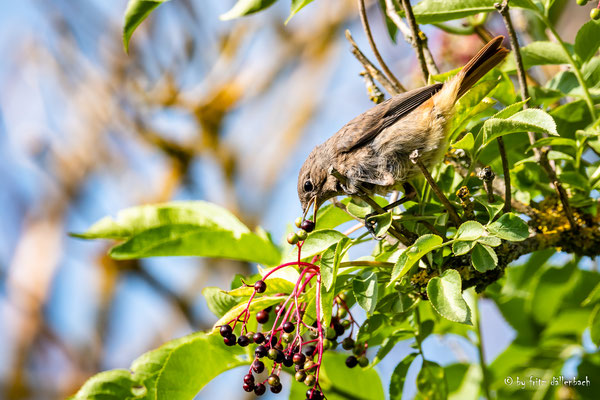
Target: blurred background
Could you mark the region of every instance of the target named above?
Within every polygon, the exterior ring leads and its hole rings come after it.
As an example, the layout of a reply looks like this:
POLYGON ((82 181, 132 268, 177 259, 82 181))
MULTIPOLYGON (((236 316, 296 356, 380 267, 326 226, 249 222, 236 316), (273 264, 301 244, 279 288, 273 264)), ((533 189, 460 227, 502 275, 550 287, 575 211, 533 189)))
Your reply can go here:
MULTIPOLYGON (((227 288, 234 273, 252 273, 256 267, 247 263, 189 258, 167 258, 117 262, 105 256, 109 243, 83 241, 67 237, 68 232, 80 232, 100 218, 129 206, 178 199, 203 199, 225 206, 250 227, 261 225, 279 239, 300 211, 296 195, 296 173, 309 151, 353 117, 371 106, 360 75, 362 67, 351 55, 343 30, 350 29, 363 52, 373 59, 361 27, 355 0, 316 0, 285 25, 290 3, 282 0, 266 11, 243 19, 224 22, 218 18, 234 4, 234 0, 176 0, 163 4, 134 34, 130 56, 122 50, 121 29, 126 0, 22 0, 2 3, 0 24, 0 399, 58 399, 73 394, 88 377, 101 370, 127 367, 138 355, 176 337, 211 327, 217 319, 208 310, 200 292, 205 285, 227 288)), ((422 85, 414 54, 401 36, 392 43, 376 0, 368 9, 374 37, 390 68, 408 89, 422 85)), ((460 66, 483 44, 476 35, 457 37, 426 27, 432 52, 442 71, 460 66)), ((482 301, 483 331, 487 360, 492 360, 515 337, 492 303, 482 301)), ((429 337, 424 348, 428 358, 444 365, 461 357, 476 360, 476 352, 465 339, 429 337)), ((199 400, 219 394, 232 399, 245 397, 240 385, 222 385, 242 378, 240 371, 231 371, 213 382, 198 395, 199 400)), ((564 10, 558 29, 570 42, 590 11, 571 3, 564 10)), ((378 368, 386 388, 396 363, 409 352, 409 344, 400 344, 378 368)), ((503 24, 497 19, 487 25, 495 33, 503 33, 503 24)), ((413 397, 415 383, 406 385, 405 397, 413 397)))

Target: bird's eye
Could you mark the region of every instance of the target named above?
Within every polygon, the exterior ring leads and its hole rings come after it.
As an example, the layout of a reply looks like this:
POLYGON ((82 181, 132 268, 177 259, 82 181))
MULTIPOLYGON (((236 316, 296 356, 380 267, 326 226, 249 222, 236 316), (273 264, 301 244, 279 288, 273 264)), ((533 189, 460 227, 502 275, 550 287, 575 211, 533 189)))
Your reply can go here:
POLYGON ((305 181, 305 182, 303 187, 305 192, 311 192, 313 191, 314 187, 311 181, 309 180, 305 181))

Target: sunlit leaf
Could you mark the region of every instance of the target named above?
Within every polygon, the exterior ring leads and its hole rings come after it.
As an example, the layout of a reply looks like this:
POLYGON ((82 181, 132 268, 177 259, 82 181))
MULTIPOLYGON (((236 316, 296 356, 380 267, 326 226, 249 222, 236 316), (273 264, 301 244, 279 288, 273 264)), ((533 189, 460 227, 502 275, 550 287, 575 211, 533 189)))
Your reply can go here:
POLYGON ((471 312, 467 304, 462 295, 462 286, 460 274, 456 270, 450 269, 445 271, 441 276, 432 278, 427 285, 427 293, 432 306, 441 316, 451 321, 469 325, 471 325, 471 312))
POLYGON ((125 14, 123 32, 123 40, 125 51, 129 52, 129 43, 132 35, 135 30, 156 7, 169 0, 129 0, 125 14))
POLYGON ((273 4, 278 0, 238 0, 236 4, 227 12, 221 15, 220 18, 222 20, 229 20, 237 18, 258 12, 264 10, 273 4))

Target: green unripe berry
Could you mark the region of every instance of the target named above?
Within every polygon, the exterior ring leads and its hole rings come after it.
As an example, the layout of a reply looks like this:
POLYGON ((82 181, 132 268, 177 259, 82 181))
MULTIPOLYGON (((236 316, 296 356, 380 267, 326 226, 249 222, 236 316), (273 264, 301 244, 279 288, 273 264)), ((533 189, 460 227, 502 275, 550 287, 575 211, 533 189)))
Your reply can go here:
POLYGON ((351 338, 345 338, 342 342, 342 346, 344 350, 351 350, 354 348, 355 344, 354 340, 351 338))
POLYGON ((588 0, 576 0, 577 4, 581 6, 583 6, 587 4, 588 0))
POLYGON ((340 307, 337 312, 337 317, 340 319, 342 319, 346 317, 347 315, 347 310, 344 308, 342 308, 340 307))
POLYGON ((253 339, 254 334, 253 332, 249 331, 246 335, 249 340, 249 343, 254 343, 254 337, 253 339))
POLYGON ((298 382, 302 382, 306 379, 307 375, 304 370, 300 370, 296 372, 295 376, 295 380, 298 382))
POLYGON ((335 330, 336 329, 330 328, 326 328, 326 332, 325 334, 326 338, 330 340, 334 340, 337 338, 337 334, 335 330))
POLYGON ((287 242, 292 245, 294 245, 298 243, 299 239, 296 233, 290 232, 287 237, 287 242))
POLYGON ((354 347, 353 352, 356 356, 360 356, 363 352, 365 348, 363 343, 356 343, 354 347))
POLYGON ((304 383, 308 386, 313 386, 316 382, 316 377, 313 375, 308 375, 304 381, 304 383))
POLYGON ((363 368, 367 367, 369 365, 369 361, 367 357, 363 355, 364 356, 359 357, 358 360, 358 364, 363 368))
POLYGON ((333 341, 326 339, 324 340, 323 341, 323 350, 327 350, 331 349, 333 341))
POLYGON ((600 18, 600 9, 596 8, 595 8, 590 11, 590 18, 593 20, 599 20, 600 18))
POLYGON ((277 358, 278 354, 278 353, 277 349, 271 348, 268 352, 267 357, 271 360, 275 360, 277 358))
POLYGON ((280 379, 278 375, 273 374, 268 377, 268 382, 270 386, 278 386, 280 383, 280 379))
POLYGON ((293 334, 288 333, 284 333, 281 338, 284 343, 289 343, 293 340, 294 336, 293 334))
POLYGON ((303 241, 307 239, 308 234, 305 230, 301 229, 300 230, 296 232, 296 234, 300 241, 303 241))
POLYGON ((346 293, 344 292, 342 292, 338 294, 338 296, 339 300, 344 301, 346 301, 347 297, 346 293))
POLYGON ((351 321, 349 320, 343 320, 341 323, 341 324, 344 328, 345 329, 347 330, 351 325, 351 321))
POLYGON ((303 368, 306 372, 310 373, 312 368, 316 365, 315 364, 313 361, 309 360, 307 360, 304 364, 303 368))
POLYGON ((295 219, 295 226, 298 228, 300 228, 303 220, 302 217, 299 217, 295 219))

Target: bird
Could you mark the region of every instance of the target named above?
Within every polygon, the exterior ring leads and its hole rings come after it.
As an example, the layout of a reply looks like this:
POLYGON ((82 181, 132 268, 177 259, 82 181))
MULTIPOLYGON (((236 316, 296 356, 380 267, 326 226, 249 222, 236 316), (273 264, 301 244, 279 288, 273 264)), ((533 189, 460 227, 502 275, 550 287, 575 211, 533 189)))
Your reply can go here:
POLYGON ((443 83, 436 83, 393 96, 354 118, 326 141, 313 149, 300 169, 297 186, 298 195, 304 216, 312 204, 315 217, 317 209, 327 200, 340 195, 356 196, 360 194, 371 196, 375 194, 384 195, 401 188, 421 171, 410 161, 410 155, 418 152, 420 160, 427 168, 440 160, 446 147, 449 123, 452 119, 456 102, 478 81, 505 58, 509 51, 502 46, 504 36, 497 36, 487 43, 456 75, 443 83))

